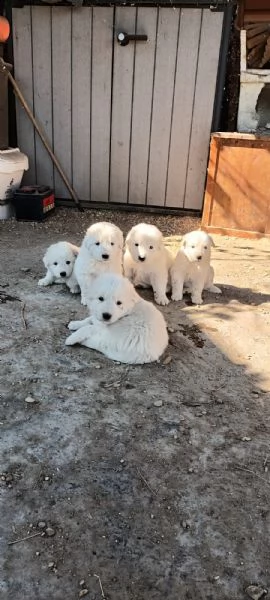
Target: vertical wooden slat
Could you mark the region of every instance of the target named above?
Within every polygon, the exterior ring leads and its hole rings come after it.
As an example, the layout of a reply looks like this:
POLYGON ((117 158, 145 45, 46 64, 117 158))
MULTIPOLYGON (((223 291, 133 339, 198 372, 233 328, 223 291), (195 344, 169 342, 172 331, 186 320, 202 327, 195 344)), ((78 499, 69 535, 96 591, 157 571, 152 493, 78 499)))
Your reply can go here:
POLYGON ((186 209, 201 209, 203 200, 204 191, 209 148, 209 143, 215 92, 220 45, 223 21, 223 13, 214 13, 207 9, 203 9, 203 14, 196 84, 193 115, 187 175, 184 205, 186 209))
POLYGON ((92 15, 92 9, 86 7, 80 10, 72 9, 72 87, 72 165, 73 185, 80 199, 86 200, 90 200, 90 149, 91 127, 90 121, 91 107, 91 55, 92 15))
MULTIPOLYGON (((25 7, 21 9, 13 9, 13 35, 15 75, 17 82, 20 87, 23 94, 31 109, 33 109, 33 84, 32 61, 32 38, 31 7, 25 7)), ((18 145, 21 151, 25 153, 29 159, 29 171, 24 174, 24 183, 29 183, 34 184, 36 181, 35 144, 34 129, 25 111, 18 100, 16 104, 17 125, 18 145)))
POLYGON ((171 132, 171 138, 168 169, 168 174, 166 198, 166 206, 179 208, 184 206, 184 198, 190 136, 193 110, 194 90, 196 76, 202 14, 202 10, 198 9, 185 9, 181 11, 175 88, 171 132))
POLYGON ((116 8, 115 29, 114 56, 112 109, 111 140, 110 188, 110 202, 126 203, 128 194, 129 150, 130 152, 130 132, 132 101, 133 70, 134 64, 134 43, 129 43, 126 47, 121 47, 116 40, 116 35, 120 30, 129 33, 134 33, 135 29, 136 15, 136 9, 131 7, 121 7, 116 8))
POLYGON ((178 32, 180 9, 175 9, 161 8, 159 11, 159 19, 157 35, 157 43, 154 86, 153 97, 153 108, 150 147, 149 164, 149 171, 147 195, 147 204, 152 205, 164 205, 165 201, 165 195, 170 134, 171 114, 173 100, 174 80, 176 61, 178 32))
POLYGON ((91 157, 91 200, 97 202, 107 202, 109 198, 109 175, 110 153, 110 136, 111 102, 112 60, 113 39, 114 33, 113 27, 114 11, 113 7, 99 7, 93 9, 93 29, 92 52, 92 109, 91 130, 92 134, 91 157))
MULTIPOLYGON (((52 10, 52 83, 53 105, 53 133, 54 151, 67 177, 71 180, 71 77, 71 9, 63 7, 59 8, 53 7, 52 10)), ((64 198, 70 198, 69 193, 57 172, 55 170, 55 192, 57 197, 64 198)))
POLYGON ((138 8, 137 23, 137 33, 142 33, 148 36, 148 42, 138 42, 135 47, 135 61, 134 84, 132 117, 130 168, 129 195, 128 200, 130 204, 144 204, 146 197, 148 156, 149 146, 152 99, 153 74, 155 54, 157 18, 157 8, 138 8))
MULTIPOLYGON (((50 143, 52 142, 52 105, 51 82, 51 11, 49 7, 32 7, 32 32, 33 54, 33 86, 34 98, 35 116, 50 143), (42 21, 42 27, 39 26, 42 21)), ((53 168, 52 162, 45 148, 38 135, 35 133, 36 149, 36 161, 37 183, 54 187, 53 168)))

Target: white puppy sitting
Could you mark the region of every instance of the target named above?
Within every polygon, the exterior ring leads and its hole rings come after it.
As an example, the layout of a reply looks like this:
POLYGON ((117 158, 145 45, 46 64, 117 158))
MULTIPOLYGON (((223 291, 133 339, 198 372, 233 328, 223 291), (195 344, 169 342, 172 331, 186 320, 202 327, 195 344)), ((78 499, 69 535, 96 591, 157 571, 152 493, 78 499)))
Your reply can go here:
POLYGON ((47 250, 43 258, 43 262, 47 270, 46 276, 38 281, 38 286, 47 286, 56 283, 65 283, 72 293, 79 293, 80 289, 74 273, 74 265, 79 252, 79 247, 65 241, 62 241, 51 245, 47 250))
POLYGON ((162 305, 166 305, 170 302, 166 295, 166 291, 168 286, 169 270, 173 259, 168 249, 164 246, 162 234, 156 226, 148 224, 142 223, 133 227, 128 234, 126 240, 126 248, 124 256, 124 273, 136 287, 152 287, 156 303, 162 305))
POLYGON ((191 299, 194 304, 202 304, 202 292, 204 289, 217 294, 222 293, 220 289, 213 284, 214 276, 214 268, 210 265, 211 247, 215 245, 212 239, 207 233, 201 231, 193 231, 183 236, 182 245, 177 254, 174 262, 171 268, 172 294, 172 300, 178 301, 182 299, 184 285, 191 294, 191 299))
POLYGON ((118 275, 109 273, 98 276, 88 291, 87 302, 92 316, 82 321, 71 321, 68 328, 74 331, 66 340, 66 345, 72 345, 78 343, 100 352, 112 360, 130 364, 142 364, 156 361, 166 349, 168 342, 168 336, 164 317, 152 303, 146 301, 139 296, 128 279, 118 275))
POLYGON ((75 269, 75 273, 81 289, 81 303, 86 306, 86 296, 88 287, 96 276, 106 272, 110 272, 122 274, 123 237, 123 233, 118 227, 111 223, 105 222, 98 222, 89 227, 83 240, 78 257, 76 261, 75 269))

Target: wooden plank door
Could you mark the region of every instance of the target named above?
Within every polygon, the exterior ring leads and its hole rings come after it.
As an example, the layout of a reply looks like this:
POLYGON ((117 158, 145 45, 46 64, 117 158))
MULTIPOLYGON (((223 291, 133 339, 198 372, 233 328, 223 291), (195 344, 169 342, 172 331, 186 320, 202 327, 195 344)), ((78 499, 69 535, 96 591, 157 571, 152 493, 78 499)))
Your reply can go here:
MULTIPOLYGON (((223 20, 223 13, 198 8, 132 7, 84 7, 78 10, 67 7, 36 7, 13 9, 14 58, 16 78, 53 146, 56 154, 81 199, 87 202, 111 203, 174 208, 201 209, 203 198, 223 20), (134 41, 123 47, 118 44, 116 34, 120 31, 147 35, 147 41, 134 41)), ((23 110, 17 106, 18 145, 30 158, 30 170, 25 181, 53 185, 57 197, 68 198, 68 192, 52 165, 23 110)))

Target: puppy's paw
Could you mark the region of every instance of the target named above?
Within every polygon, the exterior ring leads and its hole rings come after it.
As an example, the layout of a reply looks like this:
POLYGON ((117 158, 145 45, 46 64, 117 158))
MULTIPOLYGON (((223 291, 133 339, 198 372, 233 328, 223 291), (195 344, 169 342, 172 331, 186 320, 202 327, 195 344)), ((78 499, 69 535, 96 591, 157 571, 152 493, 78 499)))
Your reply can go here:
POLYGON ((72 331, 76 331, 81 326, 81 322, 79 321, 71 321, 68 325, 68 329, 72 331))
POLYGON ((81 299, 81 303, 83 306, 87 306, 87 304, 86 300, 82 295, 81 299))
POLYGON ((193 304, 198 305, 199 305, 203 304, 203 300, 201 296, 192 296, 191 299, 193 304))
POLYGON ((155 302, 159 305, 160 305, 164 306, 169 304, 169 298, 168 300, 167 296, 156 296, 155 294, 154 298, 155 296, 155 302))
POLYGON ((47 278, 41 278, 38 282, 38 286, 42 286, 44 287, 49 285, 49 284, 46 279, 47 278))
POLYGON ((80 288, 77 284, 76 286, 69 287, 71 293, 74 294, 79 294, 80 292, 80 288))
POLYGON ((73 339, 73 335, 70 335, 65 341, 65 345, 68 346, 70 346, 74 344, 75 343, 73 339))
POLYGON ((214 285, 213 284, 209 290, 211 292, 217 294, 222 294, 222 290, 216 286, 214 285))
POLYGON ((172 301, 181 301, 183 298, 183 294, 181 294, 173 293, 171 297, 172 301))

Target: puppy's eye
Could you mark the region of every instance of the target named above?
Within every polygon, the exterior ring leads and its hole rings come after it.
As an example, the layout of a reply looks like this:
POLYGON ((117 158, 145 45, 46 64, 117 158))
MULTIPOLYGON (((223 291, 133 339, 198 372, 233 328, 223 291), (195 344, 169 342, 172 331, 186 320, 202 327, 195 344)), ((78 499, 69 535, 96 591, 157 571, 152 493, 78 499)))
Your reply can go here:
POLYGON ((66 264, 69 265, 71 261, 66 261, 66 264))
POLYGON ((121 301, 117 301, 116 303, 118 306, 122 305, 122 302, 121 301))
POLYGON ((150 244, 149 249, 153 249, 153 246, 151 245, 150 244))
POLYGON ((111 246, 114 246, 114 242, 111 242, 111 246))
POLYGON ((204 246, 204 248, 206 251, 208 247, 206 246, 204 246))
POLYGON ((52 263, 56 266, 59 264, 56 262, 52 263))
POLYGON ((95 246, 96 245, 99 246, 100 244, 100 242, 96 242, 95 246))
POLYGON ((135 246, 138 247, 140 245, 137 243, 135 243, 135 246))
POLYGON ((104 297, 100 296, 102 297, 99 297, 99 301, 103 302, 104 301, 104 297))
POLYGON ((194 249, 195 247, 195 245, 193 245, 190 247, 194 249))

